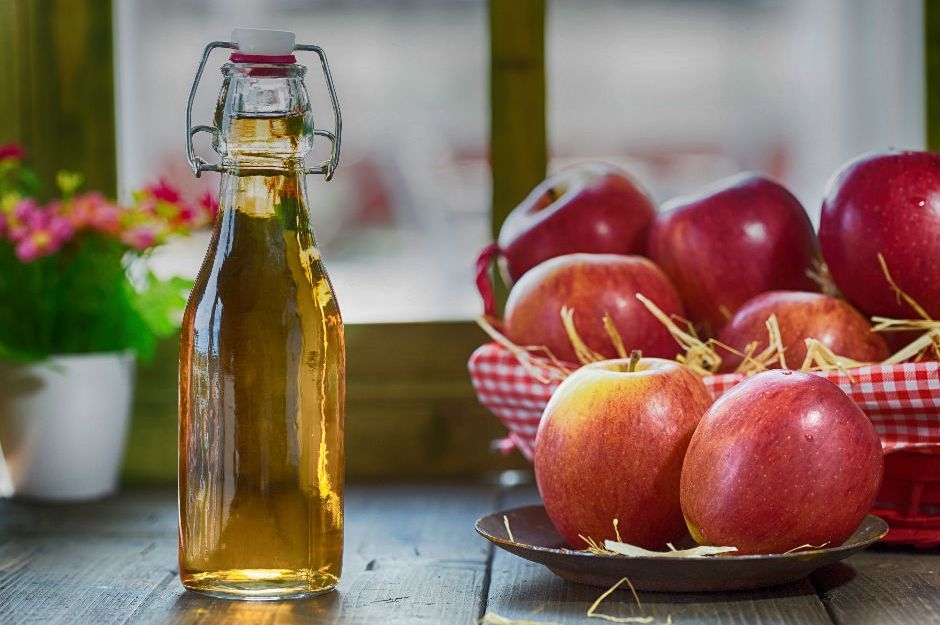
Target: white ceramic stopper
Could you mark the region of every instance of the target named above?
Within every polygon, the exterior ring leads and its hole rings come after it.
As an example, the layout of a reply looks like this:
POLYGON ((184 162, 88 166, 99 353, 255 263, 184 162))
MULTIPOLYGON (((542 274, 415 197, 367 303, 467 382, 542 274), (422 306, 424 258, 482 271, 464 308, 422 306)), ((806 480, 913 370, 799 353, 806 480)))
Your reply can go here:
POLYGON ((247 54, 273 56, 284 56, 292 54, 295 43, 295 33, 288 31, 283 31, 263 29, 237 28, 232 31, 232 42, 236 44, 240 52, 247 54))

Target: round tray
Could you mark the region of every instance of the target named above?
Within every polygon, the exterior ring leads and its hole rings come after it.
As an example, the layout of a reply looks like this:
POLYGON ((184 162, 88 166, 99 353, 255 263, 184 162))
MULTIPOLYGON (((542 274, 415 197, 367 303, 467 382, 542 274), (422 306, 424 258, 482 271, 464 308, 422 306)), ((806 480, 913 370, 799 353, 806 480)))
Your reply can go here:
POLYGON ((494 513, 477 520, 476 531, 500 548, 523 558, 543 565, 566 580, 608 588, 626 577, 635 589, 654 592, 704 592, 738 590, 783 584, 802 579, 815 570, 843 559, 867 547, 885 536, 888 530, 887 524, 879 518, 869 514, 849 539, 839 546, 783 554, 670 558, 603 555, 568 548, 564 538, 555 530, 542 505, 532 505, 494 513), (510 540, 506 527, 507 519, 514 540, 510 540))

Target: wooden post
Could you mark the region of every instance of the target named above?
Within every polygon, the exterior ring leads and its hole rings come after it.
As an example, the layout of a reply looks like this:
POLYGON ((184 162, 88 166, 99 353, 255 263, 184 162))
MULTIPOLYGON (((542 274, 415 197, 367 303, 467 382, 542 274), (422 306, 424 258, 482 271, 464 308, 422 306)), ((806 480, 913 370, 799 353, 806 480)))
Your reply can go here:
POLYGON ((924 0, 924 24, 925 108, 926 146, 929 151, 940 151, 940 0, 924 0))
MULTIPOLYGON (((491 60, 490 72, 492 200, 492 230, 494 238, 509 211, 531 191, 546 175, 548 153, 546 127, 544 41, 545 35, 545 0, 489 0, 491 60)), ((498 284, 498 299, 504 302, 505 288, 498 284)))
POLYGON ((0 143, 18 142, 28 151, 30 164, 41 177, 45 197, 58 195, 53 181, 58 170, 78 171, 85 176, 84 190, 96 190, 113 197, 116 190, 115 100, 111 1, 107 0, 4 0, 0 5, 0 95, 0 143))

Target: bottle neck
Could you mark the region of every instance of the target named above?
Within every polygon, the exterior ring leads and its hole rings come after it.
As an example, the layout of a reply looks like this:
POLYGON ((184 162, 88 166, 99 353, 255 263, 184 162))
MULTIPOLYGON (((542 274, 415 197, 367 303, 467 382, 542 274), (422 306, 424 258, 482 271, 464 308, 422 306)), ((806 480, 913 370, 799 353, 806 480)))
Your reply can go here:
POLYGON ((243 217, 266 219, 275 218, 283 230, 310 234, 309 218, 306 193, 302 171, 294 169, 262 172, 239 170, 233 173, 229 172, 222 174, 220 206, 223 222, 237 214, 243 217))
POLYGON ((214 147, 222 157, 223 168, 229 172, 266 170, 289 171, 302 168, 303 159, 312 150, 314 126, 306 90, 303 84, 303 67, 294 65, 230 64, 223 67, 223 84, 216 110, 216 126, 218 130, 214 147))

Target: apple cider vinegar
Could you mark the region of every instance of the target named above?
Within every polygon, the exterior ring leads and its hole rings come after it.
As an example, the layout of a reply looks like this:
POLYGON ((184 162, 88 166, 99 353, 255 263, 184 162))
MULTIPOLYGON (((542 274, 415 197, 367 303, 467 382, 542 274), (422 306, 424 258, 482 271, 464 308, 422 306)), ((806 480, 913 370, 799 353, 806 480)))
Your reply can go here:
POLYGON ((220 214, 206 257, 195 283, 183 319, 180 359, 179 498, 179 560, 181 581, 186 588, 217 596, 250 599, 278 599, 313 595, 333 589, 339 579, 343 549, 343 526, 345 358, 343 326, 338 305, 309 224, 303 160, 313 140, 302 65, 239 62, 236 55, 223 69, 225 77, 216 120, 219 133, 214 146, 222 153, 220 214), (279 102, 284 111, 270 110, 271 101, 279 102))

